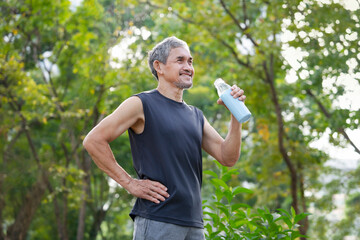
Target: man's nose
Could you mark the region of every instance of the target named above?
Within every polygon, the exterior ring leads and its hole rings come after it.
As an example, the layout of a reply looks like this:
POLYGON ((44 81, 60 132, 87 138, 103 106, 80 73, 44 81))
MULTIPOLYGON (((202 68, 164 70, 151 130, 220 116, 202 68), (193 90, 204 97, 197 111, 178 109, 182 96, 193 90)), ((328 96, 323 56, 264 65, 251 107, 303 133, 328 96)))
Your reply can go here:
POLYGON ((183 70, 184 69, 185 70, 192 71, 193 68, 191 64, 187 62, 184 64, 183 70))

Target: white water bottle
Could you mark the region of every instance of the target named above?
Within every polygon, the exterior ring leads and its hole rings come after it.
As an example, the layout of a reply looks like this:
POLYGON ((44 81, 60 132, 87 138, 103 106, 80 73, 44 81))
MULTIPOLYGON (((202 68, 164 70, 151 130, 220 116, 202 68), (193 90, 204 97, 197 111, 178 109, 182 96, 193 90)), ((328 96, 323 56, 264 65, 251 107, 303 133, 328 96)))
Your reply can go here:
POLYGON ((231 113, 232 113, 237 120, 238 122, 243 123, 247 121, 248 121, 251 116, 250 112, 243 102, 244 101, 241 101, 237 98, 235 98, 230 94, 232 90, 231 91, 231 86, 224 82, 224 80, 220 78, 218 78, 214 83, 215 86, 217 90, 217 93, 231 113))

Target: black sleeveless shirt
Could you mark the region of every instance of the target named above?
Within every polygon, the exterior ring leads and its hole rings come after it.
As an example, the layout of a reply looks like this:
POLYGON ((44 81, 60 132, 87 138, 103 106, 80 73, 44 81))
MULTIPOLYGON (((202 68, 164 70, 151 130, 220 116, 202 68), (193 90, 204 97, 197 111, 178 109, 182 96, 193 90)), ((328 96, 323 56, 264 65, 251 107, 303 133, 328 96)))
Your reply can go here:
POLYGON ((130 214, 133 219, 138 216, 158 221, 170 223, 185 226, 203 228, 201 191, 202 177, 202 154, 201 149, 204 121, 202 112, 198 109, 183 102, 178 102, 165 97, 156 90, 145 92, 135 95, 142 100, 145 122, 144 130, 141 134, 137 134, 131 129, 128 130, 130 141, 134 167, 139 179, 148 179, 160 182, 168 188, 169 197, 165 201, 158 204, 143 199, 137 198, 136 202, 130 214))

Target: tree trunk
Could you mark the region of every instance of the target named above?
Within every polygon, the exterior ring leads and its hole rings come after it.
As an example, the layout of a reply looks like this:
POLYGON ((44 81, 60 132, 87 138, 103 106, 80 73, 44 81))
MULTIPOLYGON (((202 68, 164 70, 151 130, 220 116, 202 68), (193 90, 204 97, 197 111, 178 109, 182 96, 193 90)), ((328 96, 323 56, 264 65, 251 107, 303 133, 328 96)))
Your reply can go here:
MULTIPOLYGON (((3 219, 2 217, 3 209, 5 209, 5 199, 4 197, 6 193, 5 192, 3 188, 3 186, 6 174, 2 172, 0 174, 0 239, 5 239, 5 237, 3 227, 3 219)), ((7 162, 11 159, 11 155, 10 151, 16 142, 22 134, 24 132, 24 128, 21 128, 17 133, 15 137, 10 141, 4 149, 3 154, 3 160, 2 164, 3 170, 7 169, 7 162)), ((4 142, 6 141, 4 136, 4 142)))
MULTIPOLYGON (((304 179, 302 171, 303 171, 302 166, 299 162, 299 166, 298 168, 300 173, 299 177, 300 185, 300 194, 302 205, 302 212, 307 212, 307 208, 305 195, 304 193, 305 189, 304 184, 304 179)), ((300 222, 301 226, 299 229, 299 230, 302 235, 306 235, 307 231, 308 231, 309 225, 308 217, 307 217, 300 222)), ((305 240, 307 239, 302 237, 301 240, 305 240)))
POLYGON ((95 215, 93 224, 92 225, 90 232, 89 240, 95 240, 98 232, 100 229, 101 224, 105 218, 107 213, 103 208, 97 210, 95 215))
POLYGON ((54 200, 54 209, 56 222, 58 231, 59 239, 64 240, 68 240, 67 227, 64 221, 64 218, 66 218, 66 212, 64 212, 64 209, 60 209, 60 208, 57 197, 55 195, 54 200))
POLYGON ((82 198, 81 196, 82 203, 80 209, 78 220, 77 236, 76 240, 81 240, 84 238, 85 222, 86 213, 87 197, 89 195, 90 185, 90 173, 91 161, 90 157, 86 155, 84 149, 82 152, 82 160, 83 158, 82 164, 82 168, 85 174, 85 175, 83 179, 84 186, 83 184, 83 189, 82 198))
POLYGON ((5 207, 5 202, 3 193, 4 193, 3 187, 4 175, 3 173, 0 173, 0 239, 5 239, 5 237, 3 229, 3 219, 2 214, 3 210, 5 207))
POLYGON ((7 231, 7 235, 5 239, 14 240, 21 240, 26 239, 27 232, 30 225, 33 217, 36 211, 39 206, 44 195, 47 187, 45 176, 41 175, 36 183, 32 187, 26 195, 22 205, 18 212, 14 223, 9 227, 7 231))
POLYGON ((263 65, 266 76, 265 82, 267 82, 270 86, 271 98, 275 108, 277 118, 278 132, 278 144, 279 150, 289 170, 291 182, 290 183, 291 187, 292 205, 294 209, 297 214, 299 213, 298 202, 297 184, 298 184, 297 170, 290 158, 284 145, 283 138, 284 140, 284 126, 282 114, 282 110, 280 104, 278 100, 278 95, 276 91, 273 75, 274 74, 270 74, 265 61, 264 60, 263 65))

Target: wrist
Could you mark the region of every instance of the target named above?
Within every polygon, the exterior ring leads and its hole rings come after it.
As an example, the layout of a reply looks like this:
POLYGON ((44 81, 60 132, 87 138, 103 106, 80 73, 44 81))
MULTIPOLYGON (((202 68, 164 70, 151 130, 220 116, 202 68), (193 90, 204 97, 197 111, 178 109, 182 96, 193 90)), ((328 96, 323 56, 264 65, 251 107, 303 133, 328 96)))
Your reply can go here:
POLYGON ((124 171, 125 172, 120 172, 114 180, 125 189, 128 190, 134 179, 126 172, 124 171))
POLYGON ((241 130, 242 125, 243 124, 239 122, 233 114, 231 114, 231 118, 230 125, 235 127, 236 126, 240 128, 241 130))
POLYGON ((130 188, 130 186, 132 183, 134 179, 130 177, 129 178, 125 180, 123 184, 121 184, 123 188, 125 188, 128 192, 130 188))

